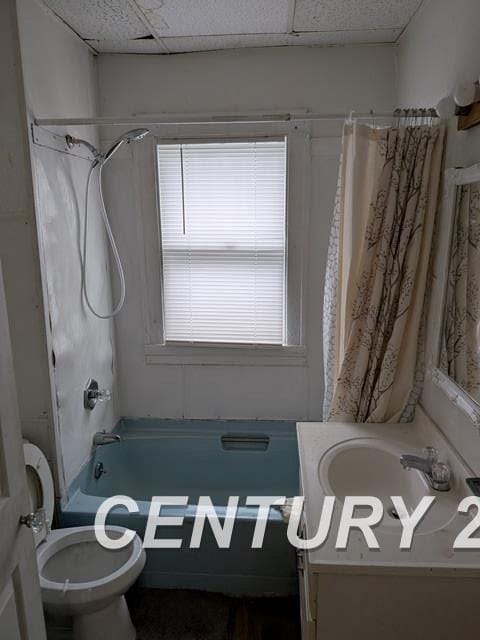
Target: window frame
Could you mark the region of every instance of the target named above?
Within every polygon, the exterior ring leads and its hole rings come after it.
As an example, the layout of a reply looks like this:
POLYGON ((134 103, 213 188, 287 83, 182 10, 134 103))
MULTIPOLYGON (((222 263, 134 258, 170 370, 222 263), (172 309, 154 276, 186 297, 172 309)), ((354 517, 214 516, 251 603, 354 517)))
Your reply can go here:
POLYGON ((305 307, 304 284, 306 280, 307 258, 303 249, 306 245, 310 196, 310 134, 308 125, 281 122, 277 123, 224 123, 185 125, 160 125, 152 128, 152 135, 141 145, 133 145, 135 195, 140 215, 139 249, 144 257, 141 282, 144 323, 144 356, 147 364, 216 365, 231 365, 302 366, 306 365, 305 326, 305 307), (173 342, 164 340, 162 256, 157 155, 157 145, 210 141, 247 141, 286 138, 287 153, 286 162, 286 244, 285 304, 286 345, 198 342, 173 342))

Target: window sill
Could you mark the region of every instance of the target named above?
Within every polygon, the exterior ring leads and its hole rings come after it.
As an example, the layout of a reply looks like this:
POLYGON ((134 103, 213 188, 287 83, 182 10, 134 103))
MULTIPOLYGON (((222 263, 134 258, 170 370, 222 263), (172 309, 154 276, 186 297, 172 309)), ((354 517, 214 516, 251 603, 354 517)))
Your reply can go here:
POLYGON ((159 365, 186 365, 235 366, 279 366, 302 367, 306 366, 307 360, 306 348, 302 346, 252 345, 189 343, 176 343, 172 344, 157 344, 145 345, 144 350, 146 364, 159 365))

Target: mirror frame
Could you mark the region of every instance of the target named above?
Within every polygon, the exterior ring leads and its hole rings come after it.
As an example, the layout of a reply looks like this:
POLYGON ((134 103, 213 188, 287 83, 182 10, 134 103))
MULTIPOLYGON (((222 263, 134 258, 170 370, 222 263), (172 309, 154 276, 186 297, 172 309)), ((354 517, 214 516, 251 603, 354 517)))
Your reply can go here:
MULTIPOLYGON (((475 182, 480 182, 480 163, 464 168, 453 168, 445 170, 442 199, 438 211, 441 220, 445 224, 440 226, 437 251, 441 252, 446 250, 447 258, 436 272, 437 280, 436 286, 441 289, 437 297, 443 312, 436 317, 430 308, 429 316, 434 340, 431 359, 430 374, 432 380, 447 396, 469 419, 474 427, 480 430, 480 406, 462 387, 439 368, 441 353, 441 348, 445 319, 445 309, 453 227, 455 200, 457 187, 475 182)), ((429 304, 432 308, 435 296, 433 294, 429 304)))

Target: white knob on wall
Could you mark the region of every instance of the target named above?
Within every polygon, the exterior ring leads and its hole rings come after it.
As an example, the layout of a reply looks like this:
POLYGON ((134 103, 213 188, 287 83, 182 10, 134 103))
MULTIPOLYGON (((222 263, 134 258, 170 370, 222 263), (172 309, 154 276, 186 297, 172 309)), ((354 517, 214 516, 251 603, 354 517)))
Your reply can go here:
POLYGON ((472 82, 462 82, 457 85, 454 92, 454 99, 456 104, 461 107, 466 107, 472 104, 476 99, 476 92, 477 86, 472 82))
POLYGON ((442 120, 447 120, 454 116, 456 109, 456 104, 451 94, 442 98, 437 104, 436 109, 439 116, 442 120))

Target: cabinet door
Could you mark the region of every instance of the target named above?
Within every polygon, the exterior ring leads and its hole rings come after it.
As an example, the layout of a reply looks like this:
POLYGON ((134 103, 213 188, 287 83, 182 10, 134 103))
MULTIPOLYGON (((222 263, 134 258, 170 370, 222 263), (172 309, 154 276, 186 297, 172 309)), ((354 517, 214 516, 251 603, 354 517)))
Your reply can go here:
POLYGON ((302 640, 315 640, 316 634, 316 624, 312 614, 308 571, 308 567, 305 563, 305 556, 303 550, 297 550, 297 559, 299 583, 300 602, 301 610, 301 622, 302 640))

